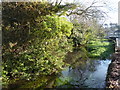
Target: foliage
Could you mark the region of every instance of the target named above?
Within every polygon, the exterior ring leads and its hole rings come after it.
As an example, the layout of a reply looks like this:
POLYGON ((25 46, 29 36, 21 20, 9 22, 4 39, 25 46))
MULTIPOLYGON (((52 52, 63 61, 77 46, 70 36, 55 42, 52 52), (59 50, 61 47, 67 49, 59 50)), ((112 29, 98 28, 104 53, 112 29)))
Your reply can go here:
POLYGON ((72 22, 74 26, 73 31, 72 29, 72 33, 70 37, 71 38, 73 39, 74 46, 74 50, 80 51, 81 56, 85 59, 83 60, 86 60, 85 57, 88 58, 88 57, 91 58, 100 58, 105 59, 110 57, 108 56, 114 52, 113 50, 115 49, 112 48, 113 43, 111 43, 106 40, 102 39, 103 37, 104 39, 104 33, 103 29, 97 22, 93 20, 94 21, 89 21, 89 24, 88 22, 86 23, 79 23, 79 21, 75 19, 73 19, 72 22), (83 54, 83 56, 81 52, 85 53, 83 54))
POLYGON ((91 21, 88 22, 90 23, 83 23, 85 22, 82 23, 77 20, 73 19, 75 20, 72 20, 72 22, 74 26, 73 31, 72 29, 72 33, 70 37, 71 39, 72 37, 74 44, 74 46, 84 46, 84 48, 87 44, 88 43, 90 42, 88 41, 94 40, 96 38, 102 37, 99 35, 103 35, 104 36, 103 32, 101 32, 102 30, 97 24, 97 22, 95 23, 91 21))
POLYGON ((3 57, 3 82, 9 82, 6 80, 13 79, 17 79, 15 78, 31 80, 35 79, 36 76, 43 75, 50 75, 53 73, 58 73, 58 71, 62 69, 64 64, 63 60, 67 52, 71 51, 72 49, 72 43, 68 43, 71 42, 67 37, 70 36, 73 25, 66 18, 57 16, 58 15, 51 14, 50 16, 49 13, 42 12, 42 9, 45 9, 46 3, 37 3, 4 3, 3 6, 3 29, 3 57), (39 10, 39 8, 42 14, 38 14, 35 10, 39 10), (22 18, 21 15, 26 15, 22 18), (10 19, 15 19, 15 22, 14 20, 10 19), (8 5, 8 7, 5 6, 8 5), (43 8, 41 7, 44 6, 43 8), (28 14, 26 13, 29 12, 28 14), (46 14, 47 14, 49 15, 45 15, 46 14))
MULTIPOLYGON (((40 18, 40 17, 48 15, 52 16, 53 14, 58 15, 62 13, 62 11, 68 11, 66 10, 73 8, 68 6, 70 5, 59 5, 55 6, 48 2, 33 2, 35 3, 29 2, 3 2, 2 9, 2 13, 3 25, 2 30, 3 28, 3 42, 6 46, 7 49, 7 45, 8 46, 10 42, 15 43, 17 42, 17 45, 21 46, 22 45, 28 41, 32 38, 31 33, 33 30, 32 28, 36 27, 36 24, 39 23, 40 23, 44 21, 44 18, 40 18), (38 20, 40 21, 37 21, 36 19, 39 18, 38 20), (68 8, 64 10, 63 10, 64 8, 68 8), (14 38, 13 36, 14 34, 14 38)), ((64 25, 63 29, 65 27, 64 25)))
POLYGON ((72 22, 74 26, 73 31, 72 29, 72 33, 70 37, 71 38, 73 39, 74 49, 76 51, 80 51, 80 53, 83 59, 85 60, 89 58, 88 53, 89 55, 89 51, 90 50, 86 49, 90 47, 89 44, 91 41, 96 41, 101 39, 98 38, 102 38, 103 35, 104 37, 104 33, 102 32, 102 28, 100 28, 98 24, 94 22, 89 21, 89 23, 79 23, 79 21, 77 20, 73 20, 72 22))
POLYGON ((89 52, 89 57, 96 58, 97 57, 103 59, 111 57, 110 56, 110 54, 112 54, 114 52, 113 49, 114 51, 113 46, 114 43, 110 42, 106 41, 108 40, 102 39, 104 40, 99 39, 95 39, 97 40, 91 41, 90 42, 87 47, 87 48, 89 52))

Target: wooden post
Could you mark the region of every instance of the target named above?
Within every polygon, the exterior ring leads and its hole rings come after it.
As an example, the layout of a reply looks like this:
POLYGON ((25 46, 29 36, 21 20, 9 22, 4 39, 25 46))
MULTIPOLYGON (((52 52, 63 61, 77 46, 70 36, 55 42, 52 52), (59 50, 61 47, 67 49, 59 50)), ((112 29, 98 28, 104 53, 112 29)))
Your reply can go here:
POLYGON ((118 37, 118 46, 120 49, 120 37, 118 37))
POLYGON ((117 37, 116 39, 116 47, 120 46, 119 45, 119 41, 117 37))

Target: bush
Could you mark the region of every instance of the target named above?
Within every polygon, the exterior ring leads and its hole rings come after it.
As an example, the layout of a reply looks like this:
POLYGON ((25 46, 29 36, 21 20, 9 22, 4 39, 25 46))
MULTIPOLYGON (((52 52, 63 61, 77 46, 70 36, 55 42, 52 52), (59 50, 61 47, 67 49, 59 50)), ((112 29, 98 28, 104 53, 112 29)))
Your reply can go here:
POLYGON ((67 52, 71 51, 72 49, 72 43, 70 43, 71 41, 66 37, 71 34, 71 30, 73 27, 72 23, 68 22, 66 18, 57 16, 58 15, 48 15, 42 16, 34 15, 37 13, 30 12, 26 15, 26 12, 33 9, 28 9, 30 6, 30 2, 29 4, 25 3, 22 6, 21 2, 20 4, 11 3, 10 5, 9 3, 9 10, 3 3, 3 13, 7 17, 3 17, 3 29, 4 27, 3 34, 3 66, 3 75, 2 73, 3 78, 3 82, 7 82, 11 79, 25 79, 30 80, 35 79, 36 76, 43 75, 50 75, 53 73, 57 73, 62 69, 64 64, 63 60, 67 52), (16 15, 14 15, 14 14, 17 9, 18 14, 22 9, 26 10, 16 17, 16 15), (16 18, 18 22, 14 21, 11 24, 11 21, 10 23, 9 18, 13 18, 12 19, 16 18), (18 18, 17 17, 20 17, 21 14, 25 15, 27 18, 18 18), (9 12, 10 8, 11 13, 7 15, 9 15, 8 17, 5 13, 9 12), (29 18, 27 16, 31 15, 33 17, 29 18), (14 8, 12 12, 11 10, 12 8, 14 8), (5 36, 8 34, 8 37, 5 36), (13 35, 10 34, 14 33, 13 34, 13 35))

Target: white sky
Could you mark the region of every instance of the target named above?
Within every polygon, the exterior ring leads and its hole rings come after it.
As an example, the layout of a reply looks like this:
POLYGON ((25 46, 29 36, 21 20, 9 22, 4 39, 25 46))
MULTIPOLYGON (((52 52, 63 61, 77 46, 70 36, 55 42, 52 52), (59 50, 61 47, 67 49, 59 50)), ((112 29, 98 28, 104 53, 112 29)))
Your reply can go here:
POLYGON ((65 2, 67 2, 80 1, 78 2, 85 4, 83 5, 88 5, 86 4, 90 5, 92 3, 90 2, 97 1, 97 5, 103 5, 104 2, 105 3, 107 4, 104 4, 105 7, 101 9, 106 12, 107 12, 108 17, 106 18, 106 22, 104 23, 118 23, 118 3, 120 0, 65 0, 65 2))
POLYGON ((105 22, 118 23, 118 4, 119 0, 112 0, 108 1, 110 2, 111 11, 110 9, 108 15, 110 16, 110 20, 108 17, 108 20, 105 22))

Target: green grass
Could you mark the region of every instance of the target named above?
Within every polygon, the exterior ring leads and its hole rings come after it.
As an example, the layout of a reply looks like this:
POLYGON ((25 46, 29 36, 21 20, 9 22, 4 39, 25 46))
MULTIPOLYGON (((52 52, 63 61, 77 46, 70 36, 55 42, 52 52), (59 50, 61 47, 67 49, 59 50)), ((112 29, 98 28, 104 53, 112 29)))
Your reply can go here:
POLYGON ((109 42, 105 39, 99 40, 101 39, 96 39, 98 40, 92 41, 90 42, 87 47, 89 54, 88 52, 89 56, 89 57, 94 58, 100 58, 105 59, 110 57, 110 53, 111 55, 114 51, 114 49, 113 42, 109 42))

